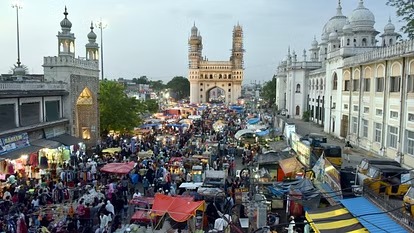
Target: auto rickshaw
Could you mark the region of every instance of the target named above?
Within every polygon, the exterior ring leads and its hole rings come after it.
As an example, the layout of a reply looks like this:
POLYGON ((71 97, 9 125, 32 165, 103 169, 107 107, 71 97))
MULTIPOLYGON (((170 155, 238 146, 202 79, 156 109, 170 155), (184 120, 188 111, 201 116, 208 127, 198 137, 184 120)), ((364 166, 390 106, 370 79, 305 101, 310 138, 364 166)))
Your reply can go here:
POLYGON ((404 196, 403 198, 403 202, 405 211, 411 215, 413 218, 414 216, 414 188, 412 185, 410 188, 404 196))
POLYGON ((401 167, 400 163, 399 163, 396 161, 391 159, 381 158, 377 158, 374 157, 370 158, 363 158, 357 168, 358 168, 358 173, 362 173, 362 174, 366 175, 370 165, 391 165, 399 167, 401 167))
POLYGON ((378 194, 384 194, 390 196, 400 196, 405 195, 411 185, 407 182, 405 184, 402 177, 409 175, 409 170, 397 166, 389 165, 376 165, 372 165, 369 167, 366 175, 367 177, 363 180, 364 188, 368 187, 370 189, 374 192, 378 194))

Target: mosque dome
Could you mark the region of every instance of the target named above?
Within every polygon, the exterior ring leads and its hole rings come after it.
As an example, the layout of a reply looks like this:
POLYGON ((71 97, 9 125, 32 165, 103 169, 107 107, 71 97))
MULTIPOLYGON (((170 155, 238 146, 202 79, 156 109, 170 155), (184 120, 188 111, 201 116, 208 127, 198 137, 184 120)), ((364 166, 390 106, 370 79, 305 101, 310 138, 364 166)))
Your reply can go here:
POLYGON ((336 40, 338 39, 338 33, 336 32, 331 32, 329 35, 329 41, 336 40))
POLYGON ((321 40, 324 41, 328 41, 329 37, 329 34, 325 32, 324 32, 321 37, 321 40))
POLYGON ((21 66, 18 66, 14 68, 13 73, 15 76, 24 76, 26 74, 26 70, 21 66))
POLYGON ((89 32, 87 36, 89 40, 96 40, 97 36, 94 32, 93 29, 94 29, 93 24, 92 22, 91 24, 91 28, 90 26, 91 31, 89 32))
POLYGON ((346 23, 347 17, 342 14, 342 8, 340 2, 340 0, 338 3, 336 15, 331 18, 330 19, 325 25, 323 29, 323 32, 327 33, 328 35, 333 32, 341 32, 343 27, 346 23))
POLYGON ((67 13, 67 9, 65 6, 65 12, 63 13, 65 16, 65 17, 60 23, 61 27, 64 28, 69 28, 69 30, 72 26, 72 23, 67 19, 68 11, 67 13))
POLYGON ((373 27, 375 23, 375 17, 373 13, 368 9, 364 6, 364 1, 360 0, 358 6, 352 13, 349 17, 350 22, 354 29, 356 28, 354 27, 373 27))
POLYGON ((384 28, 384 32, 388 33, 392 33, 395 32, 395 27, 393 23, 392 25, 391 19, 389 19, 387 24, 386 24, 384 28))
POLYGON ((314 48, 318 46, 318 40, 317 42, 316 37, 314 37, 313 42, 312 40, 311 46, 314 48))
POLYGON ((352 33, 352 27, 349 21, 347 19, 347 21, 343 28, 342 27, 343 32, 348 34, 351 33, 352 33))

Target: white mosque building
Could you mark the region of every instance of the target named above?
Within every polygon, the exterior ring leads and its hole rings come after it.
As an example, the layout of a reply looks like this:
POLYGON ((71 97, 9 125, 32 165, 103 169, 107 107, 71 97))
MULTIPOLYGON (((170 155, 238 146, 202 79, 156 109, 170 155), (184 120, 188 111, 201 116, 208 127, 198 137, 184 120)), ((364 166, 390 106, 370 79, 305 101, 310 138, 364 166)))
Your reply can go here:
POLYGON ((398 42, 399 36, 390 20, 381 33, 375 29, 375 15, 363 5, 365 1, 361 0, 349 16, 343 15, 341 3, 339 0, 335 15, 323 27, 320 43, 314 38, 308 51, 303 51, 302 60, 298 59, 297 55, 289 50, 285 59, 279 63, 276 74, 277 80, 276 103, 279 109, 283 109, 290 118, 302 118, 304 112, 309 111, 312 121, 323 126, 325 132, 329 133, 336 137, 348 140, 355 145, 377 154, 394 159, 398 159, 404 164, 410 167, 414 166, 414 41, 398 42))

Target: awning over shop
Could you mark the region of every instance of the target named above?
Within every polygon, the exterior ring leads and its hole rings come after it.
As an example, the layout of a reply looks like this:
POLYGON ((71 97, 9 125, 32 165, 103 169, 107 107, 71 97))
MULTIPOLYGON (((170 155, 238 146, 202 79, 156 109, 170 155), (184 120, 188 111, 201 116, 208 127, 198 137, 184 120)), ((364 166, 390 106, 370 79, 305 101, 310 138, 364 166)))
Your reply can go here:
POLYGON ((57 148, 62 145, 61 144, 60 142, 51 140, 44 139, 40 139, 31 142, 31 145, 40 147, 45 148, 54 149, 52 148, 57 148))
POLYGON ((306 219, 310 224, 313 230, 317 233, 325 233, 348 232, 356 233, 363 232, 369 232, 364 227, 358 220, 358 219, 353 217, 351 213, 345 208, 341 205, 337 205, 306 212, 306 219))
POLYGON ((61 143, 67 146, 75 145, 79 143, 83 143, 84 142, 83 139, 78 138, 70 135, 68 134, 63 134, 58 136, 50 138, 50 140, 56 141, 61 143))
POLYGON ((0 155, 0 161, 6 159, 10 159, 12 160, 20 158, 23 155, 28 155, 32 153, 37 153, 42 147, 32 145, 32 146, 25 147, 20 149, 17 149, 13 151, 11 151, 2 155, 0 155))
POLYGON ((100 170, 102 172, 117 174, 128 174, 135 166, 135 162, 130 162, 128 163, 110 163, 103 166, 100 170))
POLYGON ((303 169, 303 165, 294 157, 292 158, 290 158, 282 160, 279 161, 279 165, 285 174, 290 174, 296 171, 301 171, 299 170, 303 169))
POLYGON ((260 120, 260 118, 251 118, 253 119, 249 119, 247 122, 247 123, 252 125, 253 124, 257 124, 260 120))
POLYGON ((158 216, 163 216, 161 215, 168 214, 175 222, 184 222, 191 218, 191 217, 195 216, 197 210, 205 211, 205 201, 192 201, 192 197, 174 197, 161 194, 156 194, 155 197, 154 203, 152 207, 152 213, 158 216))
POLYGON ((115 147, 117 148, 107 148, 103 150, 102 149, 102 153, 107 153, 111 154, 121 152, 121 148, 119 147, 115 147))
POLYGON ((355 216, 356 216, 360 223, 371 232, 381 233, 382 232, 403 233, 408 232, 403 227, 393 220, 390 216, 385 213, 379 208, 365 198, 363 197, 354 198, 341 200, 341 203, 355 216))
POLYGON ((235 138, 238 139, 242 136, 249 133, 254 134, 255 132, 254 130, 248 129, 241 129, 243 130, 239 130, 235 135, 235 138))
POLYGON ((339 204, 342 198, 342 193, 339 191, 334 191, 327 183, 323 183, 318 181, 314 181, 314 185, 320 190, 322 195, 331 205, 335 205, 339 204))

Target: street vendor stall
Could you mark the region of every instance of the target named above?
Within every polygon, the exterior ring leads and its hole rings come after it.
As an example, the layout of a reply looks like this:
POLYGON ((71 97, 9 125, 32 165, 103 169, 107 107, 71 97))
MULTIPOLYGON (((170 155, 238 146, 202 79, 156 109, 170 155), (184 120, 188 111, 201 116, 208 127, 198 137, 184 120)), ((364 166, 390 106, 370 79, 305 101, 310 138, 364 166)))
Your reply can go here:
POLYGON ((110 163, 103 166, 100 170, 102 172, 125 175, 129 173, 135 166, 135 162, 129 162, 127 163, 110 163))
POLYGON ((117 147, 115 148, 107 148, 103 150, 102 149, 102 153, 107 153, 112 154, 121 152, 121 147, 117 147))

